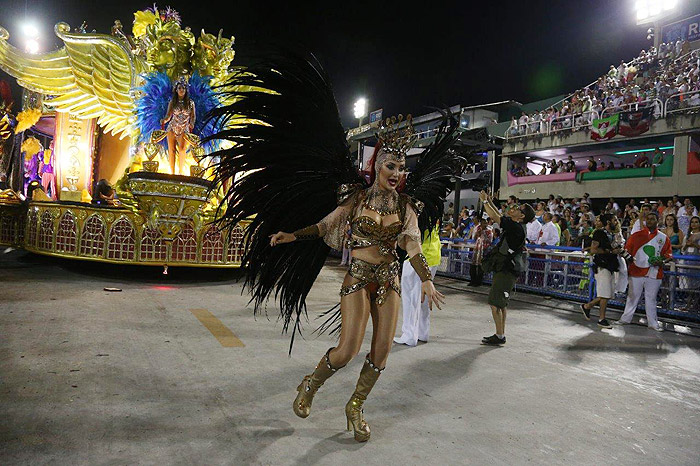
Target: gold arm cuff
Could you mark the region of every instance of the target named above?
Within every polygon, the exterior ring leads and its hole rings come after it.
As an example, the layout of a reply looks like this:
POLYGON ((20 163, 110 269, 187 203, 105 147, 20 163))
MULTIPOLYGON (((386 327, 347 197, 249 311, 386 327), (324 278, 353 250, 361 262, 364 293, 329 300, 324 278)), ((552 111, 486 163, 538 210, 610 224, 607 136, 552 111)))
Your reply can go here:
POLYGON ((421 253, 419 253, 410 258, 409 262, 416 272, 421 280, 422 283, 429 280, 432 281, 432 275, 425 256, 421 253))
POLYGON ((292 233, 297 240, 311 240, 316 239, 320 237, 320 231, 318 225, 315 224, 298 230, 292 233))

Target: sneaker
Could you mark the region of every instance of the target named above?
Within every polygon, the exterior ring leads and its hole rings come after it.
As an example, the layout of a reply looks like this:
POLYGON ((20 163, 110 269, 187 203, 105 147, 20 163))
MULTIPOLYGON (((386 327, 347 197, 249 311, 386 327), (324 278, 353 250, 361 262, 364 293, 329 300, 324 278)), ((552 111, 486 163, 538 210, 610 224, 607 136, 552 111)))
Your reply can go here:
POLYGON ((401 337, 396 337, 393 339, 394 343, 409 346, 416 346, 415 344, 411 344, 407 341, 405 340, 401 337))
POLYGON ((598 326, 602 328, 611 329, 612 327, 612 326, 607 319, 603 319, 598 321, 598 326))
POLYGON ((613 322, 613 325, 618 326, 629 325, 630 323, 631 322, 626 322, 619 320, 613 322))
POLYGON ((590 309, 585 308, 585 304, 581 304, 580 307, 583 314, 586 320, 590 320, 590 309))
POLYGON ((655 327, 651 326, 648 327, 655 330, 658 332, 663 332, 664 330, 664 328, 660 325, 659 325, 655 327))
POLYGON ((504 344, 506 343, 506 339, 505 335, 502 339, 498 337, 498 336, 494 334, 493 336, 483 338, 482 340, 482 344, 487 345, 499 346, 504 344))

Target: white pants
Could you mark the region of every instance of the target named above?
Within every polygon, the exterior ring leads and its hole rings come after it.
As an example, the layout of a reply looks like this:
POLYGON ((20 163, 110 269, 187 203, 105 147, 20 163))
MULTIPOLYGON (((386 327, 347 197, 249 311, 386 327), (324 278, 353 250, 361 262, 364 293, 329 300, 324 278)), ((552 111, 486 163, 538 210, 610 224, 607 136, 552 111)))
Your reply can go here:
MULTIPOLYGON (((430 322, 430 311, 427 299, 421 304, 421 280, 411 265, 405 261, 403 268, 401 280, 401 294, 403 313, 402 336, 397 341, 411 346, 415 346, 418 340, 424 341, 428 341, 430 322)), ((438 266, 432 266, 430 269, 432 277, 434 277, 438 266)))
POLYGON ((630 323, 632 319, 643 291, 645 299, 645 307, 648 325, 654 328, 658 327, 657 312, 657 296, 662 280, 646 277, 631 277, 629 279, 629 285, 627 299, 624 312, 620 319, 621 322, 630 323))
POLYGON ((626 291, 628 284, 628 280, 627 265, 624 259, 618 256, 619 268, 618 272, 615 272, 615 292, 622 293, 626 291))

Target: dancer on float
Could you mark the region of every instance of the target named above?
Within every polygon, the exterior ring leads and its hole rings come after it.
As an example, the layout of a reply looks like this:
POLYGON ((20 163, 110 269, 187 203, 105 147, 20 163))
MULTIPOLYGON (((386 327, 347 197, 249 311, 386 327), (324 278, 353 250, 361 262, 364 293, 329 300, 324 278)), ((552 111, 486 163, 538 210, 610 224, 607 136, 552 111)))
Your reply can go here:
POLYGON ((186 134, 192 132, 196 119, 196 110, 194 101, 190 99, 187 80, 183 75, 174 85, 172 98, 169 104, 165 118, 161 122, 162 126, 166 125, 169 162, 172 174, 176 174, 176 153, 177 151, 178 170, 177 174, 184 175, 189 175, 186 171, 186 153, 188 145, 186 134))
POLYGON ((410 121, 388 120, 377 136, 379 141, 370 165, 371 178, 369 187, 354 167, 327 75, 314 58, 286 52, 247 66, 246 73, 234 76, 221 98, 233 103, 215 110, 211 116, 229 121, 228 129, 213 137, 235 143, 229 148, 215 153, 222 158, 216 169, 216 180, 223 180, 237 172, 245 172, 226 193, 225 225, 230 226, 256 213, 246 231, 243 262, 247 275, 246 286, 251 290, 257 311, 273 292, 279 301, 285 331, 294 317, 292 340, 301 327, 301 315, 306 313, 305 299, 331 248, 341 250, 348 220, 352 223, 351 266, 343 281, 339 310, 332 309, 320 330, 340 330, 340 341, 326 352, 312 373, 303 378, 292 406, 295 413, 302 418, 309 416, 314 396, 323 383, 359 353, 369 316, 373 324, 372 343, 354 391, 345 407, 348 429, 353 429, 355 441, 368 441, 371 431, 363 416, 363 404, 385 366, 396 328, 401 290, 399 280, 402 254, 396 246, 408 252, 409 262, 421 278, 424 300, 439 306, 445 297, 433 287, 431 272, 421 251, 421 232, 435 225, 442 216, 444 198, 450 188, 450 177, 459 172, 462 159, 449 150, 456 136, 457 121, 447 112, 434 143, 424 152, 401 194, 398 190, 405 176, 405 154, 416 140, 410 121))

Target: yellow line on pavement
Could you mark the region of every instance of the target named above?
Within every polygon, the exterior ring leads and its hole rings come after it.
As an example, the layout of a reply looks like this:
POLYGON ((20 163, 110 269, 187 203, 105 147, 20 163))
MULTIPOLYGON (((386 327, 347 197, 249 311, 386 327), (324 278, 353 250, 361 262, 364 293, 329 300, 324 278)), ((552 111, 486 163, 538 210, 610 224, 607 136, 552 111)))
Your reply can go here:
POLYGON ((212 313, 205 309, 190 309, 190 311, 212 334, 220 343, 224 347, 245 347, 244 343, 227 327, 216 317, 212 313))

